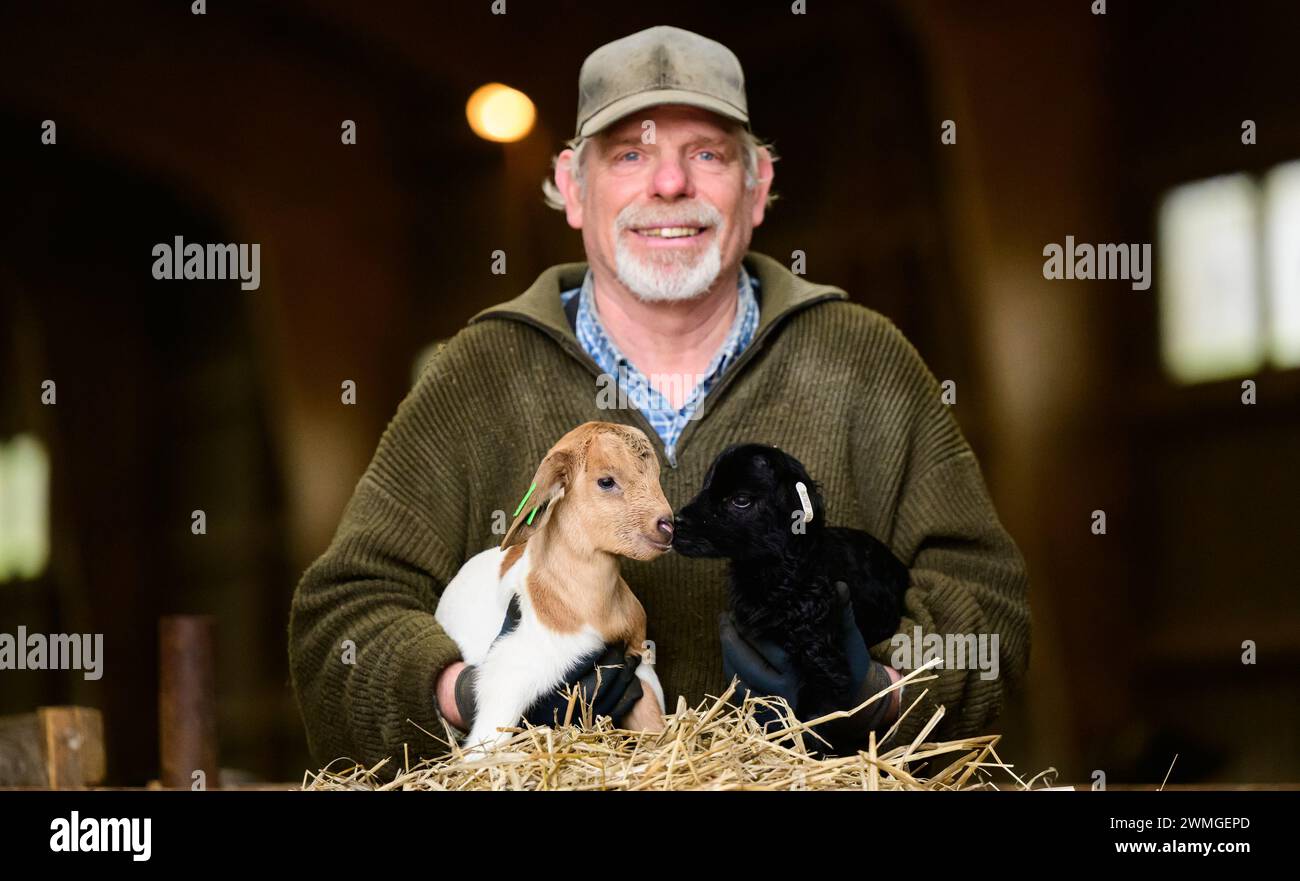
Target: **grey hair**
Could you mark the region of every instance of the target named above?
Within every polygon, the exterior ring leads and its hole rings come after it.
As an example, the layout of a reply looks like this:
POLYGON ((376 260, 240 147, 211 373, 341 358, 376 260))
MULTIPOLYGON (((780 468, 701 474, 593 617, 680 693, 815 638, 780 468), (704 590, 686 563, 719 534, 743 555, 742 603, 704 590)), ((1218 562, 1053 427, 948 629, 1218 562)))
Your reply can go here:
MULTIPOLYGON (((773 162, 779 159, 773 144, 761 141, 747 128, 739 127, 738 134, 741 142, 745 168, 745 185, 747 190, 753 190, 760 182, 758 175, 758 155, 760 149, 767 149, 773 162)), ((569 164, 570 174, 578 184, 580 193, 585 193, 584 156, 586 148, 595 140, 594 136, 576 137, 566 142, 566 148, 573 151, 569 164)), ((564 211, 566 199, 555 184, 553 174, 544 179, 541 186, 547 207, 564 211)), ((778 197, 776 193, 769 191, 765 204, 770 207, 778 197)), ((552 158, 552 171, 558 167, 559 154, 552 158)))

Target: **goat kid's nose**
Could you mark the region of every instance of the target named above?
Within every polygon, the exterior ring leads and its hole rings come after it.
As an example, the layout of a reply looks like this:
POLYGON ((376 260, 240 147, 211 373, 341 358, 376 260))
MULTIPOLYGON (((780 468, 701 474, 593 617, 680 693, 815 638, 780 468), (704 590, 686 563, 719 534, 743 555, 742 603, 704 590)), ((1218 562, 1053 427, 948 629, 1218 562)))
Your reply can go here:
POLYGON ((671 540, 674 533, 674 527, 672 517, 660 517, 657 522, 658 531, 664 534, 667 540, 671 540))

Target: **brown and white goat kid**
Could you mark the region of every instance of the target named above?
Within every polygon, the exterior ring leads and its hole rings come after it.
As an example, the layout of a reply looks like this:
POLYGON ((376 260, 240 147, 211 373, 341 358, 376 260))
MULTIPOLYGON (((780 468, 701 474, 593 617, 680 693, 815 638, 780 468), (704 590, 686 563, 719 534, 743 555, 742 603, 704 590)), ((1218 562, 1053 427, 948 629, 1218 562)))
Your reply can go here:
POLYGON ((636 427, 591 421, 570 431, 552 447, 537 470, 533 484, 500 546, 480 552, 465 563, 443 592, 434 617, 459 646, 465 663, 475 665, 476 717, 464 745, 484 749, 509 737, 496 729, 513 726, 537 699, 558 689, 576 662, 611 643, 625 642, 629 654, 642 656, 635 673, 642 680, 643 696, 619 725, 632 730, 663 731, 664 694, 646 647, 646 611, 619 573, 619 556, 648 561, 671 549, 673 513, 659 485, 660 463, 646 435, 636 427), (521 618, 516 628, 498 637, 513 596, 518 596, 521 618))

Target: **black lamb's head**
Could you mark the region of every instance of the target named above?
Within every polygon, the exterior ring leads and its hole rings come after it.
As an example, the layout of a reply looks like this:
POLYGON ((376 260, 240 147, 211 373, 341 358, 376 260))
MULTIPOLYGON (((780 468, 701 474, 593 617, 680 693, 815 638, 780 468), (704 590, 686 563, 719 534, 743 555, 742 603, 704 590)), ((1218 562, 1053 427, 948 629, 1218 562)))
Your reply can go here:
POLYGON ((719 557, 734 560, 756 560, 786 557, 797 544, 809 545, 808 538, 821 530, 824 520, 824 506, 818 487, 798 460, 776 447, 754 443, 731 445, 712 462, 699 494, 675 515, 673 549, 686 557, 719 557), (810 505, 812 517, 804 513, 810 505))

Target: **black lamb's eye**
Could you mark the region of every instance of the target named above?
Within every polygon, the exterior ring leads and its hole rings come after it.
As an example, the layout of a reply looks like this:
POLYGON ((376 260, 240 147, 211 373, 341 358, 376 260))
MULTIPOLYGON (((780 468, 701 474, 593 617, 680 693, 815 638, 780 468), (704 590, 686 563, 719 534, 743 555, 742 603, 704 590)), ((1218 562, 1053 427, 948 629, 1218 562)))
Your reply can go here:
POLYGON ((598 485, 603 489, 613 489, 616 485, 616 481, 611 477, 602 477, 597 480, 598 485))
POLYGON ((751 503, 751 499, 748 495, 742 494, 737 494, 731 498, 731 503, 734 507, 743 509, 749 507, 751 503))

